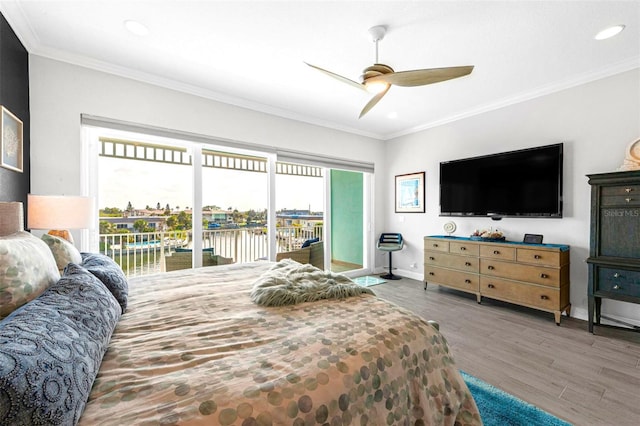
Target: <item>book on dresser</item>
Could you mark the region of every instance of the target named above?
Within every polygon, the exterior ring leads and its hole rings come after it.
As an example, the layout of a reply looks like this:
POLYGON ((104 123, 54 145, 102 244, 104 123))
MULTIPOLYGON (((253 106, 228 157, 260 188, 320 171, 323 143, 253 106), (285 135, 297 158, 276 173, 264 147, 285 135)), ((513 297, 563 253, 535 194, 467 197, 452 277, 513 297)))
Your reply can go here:
POLYGON ((513 242, 476 241, 469 238, 446 236, 425 236, 424 241, 424 289, 431 283, 475 294, 479 304, 483 297, 500 300, 540 310, 553 313, 556 324, 560 325, 562 311, 570 316, 570 249, 568 245, 548 244, 532 244, 513 242))

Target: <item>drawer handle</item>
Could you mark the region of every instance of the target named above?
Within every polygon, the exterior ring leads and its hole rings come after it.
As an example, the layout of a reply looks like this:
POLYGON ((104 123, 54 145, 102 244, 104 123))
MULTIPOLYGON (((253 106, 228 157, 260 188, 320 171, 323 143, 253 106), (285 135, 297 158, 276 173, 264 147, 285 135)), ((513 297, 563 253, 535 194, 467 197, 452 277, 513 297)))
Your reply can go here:
POLYGON ((613 286, 614 291, 615 290, 619 290, 620 288, 620 286, 616 284, 616 285, 613 286))
POLYGON ((467 279, 465 279, 465 283, 470 284, 471 282, 471 280, 467 279))
POLYGON ((439 247, 439 245, 434 243, 433 246, 434 247, 439 247))
POLYGON ((435 258, 431 256, 428 258, 432 261, 436 260, 435 259, 435 258))
POLYGON ((545 279, 549 277, 547 274, 542 273, 540 274, 540 278, 541 278, 545 279))
POLYGON ((464 247, 460 247, 461 252, 462 251, 465 251, 466 249, 466 247, 462 246, 464 247))
POLYGON ((625 188, 625 192, 628 193, 632 192, 632 188, 625 188))
POLYGON ((536 254, 535 256, 534 254, 534 259, 541 259, 541 256, 536 254))
POLYGON ((429 272, 430 277, 431 276, 434 276, 435 275, 434 272, 429 272))
POLYGON ((612 276, 615 278, 619 278, 620 276, 620 274, 618 273, 616 273, 612 276))
POLYGON ((628 203, 630 203, 632 200, 632 198, 628 197, 624 199, 626 200, 625 201, 628 203))
POLYGON ((494 266, 490 265, 486 268, 489 270, 494 270, 495 269, 494 266))
POLYGON ((543 300, 549 300, 549 297, 545 295, 542 295, 539 297, 543 300))
POLYGON ((500 251, 496 250, 494 250, 493 253, 495 255, 499 255, 500 253, 500 251))
POLYGON ((465 262, 465 266, 472 266, 470 262, 465 262))
POLYGON ((495 288, 496 287, 492 284, 488 284, 487 287, 491 289, 495 288))

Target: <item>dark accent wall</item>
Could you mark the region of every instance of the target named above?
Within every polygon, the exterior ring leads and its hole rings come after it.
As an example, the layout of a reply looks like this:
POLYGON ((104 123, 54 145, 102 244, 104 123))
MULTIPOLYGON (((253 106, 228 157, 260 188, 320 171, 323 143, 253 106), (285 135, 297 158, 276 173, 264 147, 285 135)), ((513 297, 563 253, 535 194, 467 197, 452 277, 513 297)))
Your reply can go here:
POLYGON ((26 198, 30 188, 30 123, 29 100, 29 62, 28 53, 4 17, 0 13, 0 104, 9 110, 23 122, 23 173, 0 167, 0 201, 21 201, 26 205, 26 198))

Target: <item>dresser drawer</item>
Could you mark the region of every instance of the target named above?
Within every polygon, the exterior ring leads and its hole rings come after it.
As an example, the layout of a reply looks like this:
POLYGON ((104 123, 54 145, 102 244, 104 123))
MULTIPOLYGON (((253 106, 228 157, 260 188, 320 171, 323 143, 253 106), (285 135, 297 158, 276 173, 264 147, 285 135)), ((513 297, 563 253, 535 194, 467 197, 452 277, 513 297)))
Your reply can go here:
POLYGON ((640 271, 634 271, 615 268, 607 268, 599 267, 597 272, 598 278, 596 285, 596 292, 600 291, 615 294, 640 298, 640 271))
POLYGON ((480 245, 480 257, 487 258, 507 260, 516 260, 516 248, 514 247, 499 246, 485 245, 480 245))
POLYGON ((466 242, 450 242, 449 251, 454 254, 470 256, 479 256, 479 244, 470 243, 466 242))
POLYGON ((441 239, 431 239, 425 238, 424 241, 424 249, 427 250, 447 252, 449 252, 449 241, 445 241, 441 239))
POLYGON ((633 195, 601 196, 601 205, 604 207, 613 207, 611 206, 619 207, 636 206, 640 205, 640 192, 633 195))
POLYGON ((424 264, 427 265, 456 269, 462 271, 475 273, 479 273, 479 259, 476 257, 469 257, 443 253, 437 252, 425 252, 424 264))
POLYGON ((498 299, 547 310, 558 310, 562 308, 561 304, 560 289, 556 288, 518 283, 498 278, 482 276, 480 280, 480 292, 482 296, 498 299))
MULTIPOLYGON (((516 258, 517 262, 560 267, 563 263, 563 259, 562 252, 558 252, 552 251, 523 248, 518 248, 516 252, 516 258)), ((564 262, 568 264, 568 259, 564 262)))
POLYGON ((425 265, 424 281, 430 283, 441 284, 450 287, 470 292, 477 293, 479 288, 479 274, 468 273, 446 269, 439 268, 428 265, 425 265))
POLYGON ((561 273, 562 269, 547 267, 518 264, 490 259, 480 259, 480 273, 482 274, 510 279, 554 287, 560 287, 561 283, 561 273))
POLYGON ((601 196, 635 196, 640 197, 640 185, 634 184, 628 185, 604 186, 601 189, 601 196))

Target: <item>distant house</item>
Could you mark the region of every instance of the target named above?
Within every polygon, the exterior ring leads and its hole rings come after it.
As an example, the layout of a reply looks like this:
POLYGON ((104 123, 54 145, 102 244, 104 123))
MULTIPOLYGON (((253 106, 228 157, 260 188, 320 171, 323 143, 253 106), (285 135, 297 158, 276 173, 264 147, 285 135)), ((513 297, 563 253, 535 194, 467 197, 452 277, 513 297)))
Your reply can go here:
POLYGON ((311 212, 308 210, 282 210, 276 213, 276 222, 279 226, 284 227, 299 226, 303 228, 311 228, 323 221, 323 213, 311 212))
POLYGON ((128 216, 124 217, 100 217, 99 220, 113 224, 117 229, 126 229, 132 232, 136 231, 133 226, 137 220, 143 220, 147 222, 147 226, 157 231, 165 230, 166 226, 165 225, 167 217, 165 216, 128 216))
POLYGON ((225 224, 233 222, 233 212, 230 210, 203 210, 203 218, 211 222, 218 224, 225 224))

